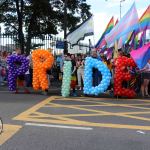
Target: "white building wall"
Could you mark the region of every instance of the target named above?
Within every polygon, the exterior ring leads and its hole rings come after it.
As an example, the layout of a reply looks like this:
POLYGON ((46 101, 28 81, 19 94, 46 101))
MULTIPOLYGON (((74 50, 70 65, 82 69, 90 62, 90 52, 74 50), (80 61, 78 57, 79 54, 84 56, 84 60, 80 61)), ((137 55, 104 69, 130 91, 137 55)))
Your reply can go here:
POLYGON ((85 54, 89 51, 89 47, 87 46, 80 46, 78 45, 71 47, 69 44, 68 49, 68 53, 73 54, 77 54, 82 53, 80 54, 85 54))

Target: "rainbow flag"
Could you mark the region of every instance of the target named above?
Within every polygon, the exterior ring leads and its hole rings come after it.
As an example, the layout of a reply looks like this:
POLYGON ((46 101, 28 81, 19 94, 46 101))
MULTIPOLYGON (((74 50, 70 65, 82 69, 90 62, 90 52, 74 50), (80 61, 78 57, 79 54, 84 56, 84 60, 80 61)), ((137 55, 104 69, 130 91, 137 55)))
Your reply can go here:
POLYGON ((148 29, 150 29, 150 4, 143 14, 139 20, 140 27, 140 31, 148 29))
POLYGON ((139 42, 138 41, 138 35, 136 35, 134 41, 134 49, 137 49, 138 47, 139 42))
POLYGON ((114 42, 120 39, 120 37, 121 37, 127 34, 128 34, 134 30, 137 30, 139 27, 139 22, 138 24, 139 18, 138 20, 138 15, 135 4, 134 2, 132 6, 129 10, 124 16, 111 31, 111 32, 106 35, 105 38, 106 41, 108 46, 109 46, 114 43, 116 43, 114 42))
POLYGON ((139 43, 139 48, 143 46, 145 44, 146 38, 146 31, 145 29, 141 35, 139 43))
POLYGON ((107 60, 111 59, 112 57, 113 52, 113 48, 108 48, 107 51, 106 56, 107 60))
POLYGON ((138 47, 138 35, 136 31, 133 31, 133 35, 132 33, 131 38, 129 42, 130 42, 130 48, 133 49, 137 49, 138 47))
POLYGON ((121 49, 126 42, 127 42, 131 35, 131 33, 130 33, 128 34, 127 34, 121 37, 120 38, 118 42, 118 49, 121 49))
POLYGON ((133 58, 139 69, 145 68, 144 67, 147 63, 150 58, 150 41, 149 43, 140 48, 136 50, 132 50, 130 53, 131 57, 133 58))
POLYGON ((133 36, 135 39, 135 31, 131 32, 130 32, 128 36, 126 44, 127 44, 128 46, 131 41, 132 39, 133 41, 133 36))
POLYGON ((114 26, 114 17, 112 17, 109 22, 104 32, 99 40, 95 46, 96 50, 100 50, 101 49, 106 45, 105 36, 107 34, 111 31, 114 26))
POLYGON ((115 26, 118 24, 119 20, 117 19, 115 23, 115 26))

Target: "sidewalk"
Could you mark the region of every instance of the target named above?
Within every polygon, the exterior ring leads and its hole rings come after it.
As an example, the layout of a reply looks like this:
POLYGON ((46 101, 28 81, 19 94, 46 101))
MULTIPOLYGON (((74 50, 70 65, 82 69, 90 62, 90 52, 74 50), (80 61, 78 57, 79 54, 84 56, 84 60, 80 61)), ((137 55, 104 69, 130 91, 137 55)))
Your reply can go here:
MULTIPOLYGON (((52 96, 54 95, 61 96, 61 82, 53 82, 48 91, 48 96, 52 96)), ((117 97, 114 97, 113 94, 109 94, 109 92, 106 92, 99 95, 100 96, 95 96, 89 95, 91 96, 86 95, 86 97, 90 97, 103 98, 116 98, 117 100, 117 97)), ((43 95, 43 92, 41 90, 35 91, 34 91, 32 87, 29 87, 29 90, 31 94, 38 94, 42 95, 41 94, 43 95)), ((4 86, 0 86, 0 92, 9 92, 7 85, 2 85, 4 86)), ((77 97, 83 97, 85 96, 82 91, 77 90, 77 97)), ((143 98, 138 95, 133 99, 150 99, 149 97, 145 98, 143 98)), ((21 94, 25 92, 22 90, 19 91, 20 95, 21 94)), ((124 97, 121 97, 123 98, 118 97, 120 99, 128 99, 124 97)))
MULTIPOLYGON (((60 83, 52 83, 52 84, 49 89, 48 94, 49 95, 59 95, 60 97, 61 92, 60 94, 61 88, 61 87, 60 83)), ((42 91, 41 90, 35 91, 32 87, 28 87, 29 90, 31 94, 42 94, 42 91)), ((7 85, 2 85, 4 86, 0 86, 0 92, 12 92, 10 91, 9 90, 7 85)), ((24 93, 23 89, 22 89, 18 91, 20 92, 18 93, 22 93, 20 94, 24 93)))

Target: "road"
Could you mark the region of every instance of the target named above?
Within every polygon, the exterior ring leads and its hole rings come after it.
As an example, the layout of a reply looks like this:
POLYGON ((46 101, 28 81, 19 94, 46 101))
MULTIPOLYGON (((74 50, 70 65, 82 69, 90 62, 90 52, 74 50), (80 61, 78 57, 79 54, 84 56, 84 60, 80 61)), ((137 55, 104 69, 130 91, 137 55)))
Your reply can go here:
POLYGON ((55 95, 44 96, 38 93, 28 94, 15 94, 5 91, 0 91, 0 115, 3 119, 4 123, 4 131, 2 135, 0 135, 0 150, 149 150, 150 144, 150 99, 117 99, 107 98, 75 97, 63 98, 55 93, 55 95))

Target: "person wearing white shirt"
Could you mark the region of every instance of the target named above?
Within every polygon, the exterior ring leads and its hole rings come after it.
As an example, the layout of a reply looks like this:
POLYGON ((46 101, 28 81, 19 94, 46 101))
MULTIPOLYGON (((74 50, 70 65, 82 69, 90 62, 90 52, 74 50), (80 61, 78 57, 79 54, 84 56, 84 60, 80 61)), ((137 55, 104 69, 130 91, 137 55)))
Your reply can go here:
POLYGON ((142 72, 143 82, 141 86, 141 90, 143 98, 145 95, 146 97, 150 97, 149 93, 148 92, 148 88, 150 81, 150 58, 147 63, 143 69, 141 70, 142 72))

